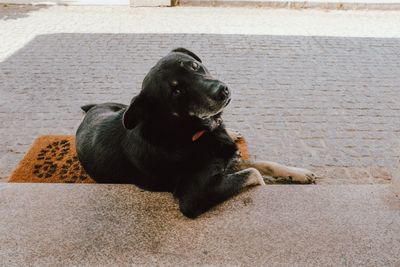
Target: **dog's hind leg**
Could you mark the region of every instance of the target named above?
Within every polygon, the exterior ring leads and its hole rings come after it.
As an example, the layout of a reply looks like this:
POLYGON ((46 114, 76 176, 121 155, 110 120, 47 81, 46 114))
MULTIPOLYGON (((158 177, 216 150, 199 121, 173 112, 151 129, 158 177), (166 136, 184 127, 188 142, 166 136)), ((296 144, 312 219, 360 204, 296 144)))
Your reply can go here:
POLYGON ((264 176, 267 183, 291 183, 308 184, 315 183, 316 175, 312 172, 306 169, 286 166, 278 163, 266 161, 255 161, 257 162, 249 161, 242 161, 239 165, 239 169, 253 168, 257 169, 264 176))

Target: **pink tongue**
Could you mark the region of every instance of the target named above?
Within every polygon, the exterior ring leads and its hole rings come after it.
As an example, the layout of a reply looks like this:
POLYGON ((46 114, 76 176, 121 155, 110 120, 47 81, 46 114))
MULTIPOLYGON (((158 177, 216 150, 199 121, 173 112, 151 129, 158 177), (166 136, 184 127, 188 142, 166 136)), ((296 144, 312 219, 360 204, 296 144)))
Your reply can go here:
POLYGON ((201 137, 205 132, 203 129, 202 131, 196 132, 192 137, 192 141, 195 141, 201 137))

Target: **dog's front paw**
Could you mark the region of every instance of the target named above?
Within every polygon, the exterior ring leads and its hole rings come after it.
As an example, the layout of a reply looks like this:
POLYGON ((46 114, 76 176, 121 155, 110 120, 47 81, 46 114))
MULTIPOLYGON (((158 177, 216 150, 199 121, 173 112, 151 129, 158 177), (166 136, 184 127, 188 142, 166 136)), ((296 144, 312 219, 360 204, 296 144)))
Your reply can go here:
POLYGON ((246 173, 247 177, 246 181, 243 186, 245 187, 248 186, 261 185, 265 185, 264 179, 258 170, 254 168, 249 168, 241 171, 246 173))
POLYGON ((316 179, 316 175, 312 172, 306 169, 293 167, 289 167, 290 173, 289 171, 288 176, 287 178, 291 181, 295 183, 308 184, 310 184, 315 183, 316 179))

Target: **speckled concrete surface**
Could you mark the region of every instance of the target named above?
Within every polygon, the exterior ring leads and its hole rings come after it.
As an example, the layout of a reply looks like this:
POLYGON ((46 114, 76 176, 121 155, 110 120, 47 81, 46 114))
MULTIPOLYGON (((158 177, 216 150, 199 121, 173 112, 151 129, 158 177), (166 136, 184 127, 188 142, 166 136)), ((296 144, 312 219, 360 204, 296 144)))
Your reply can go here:
POLYGON ((195 220, 186 219, 178 212, 176 203, 169 194, 143 192, 130 185, 90 185, 0 184, 0 266, 52 266, 57 265, 102 266, 155 265, 186 266, 210 264, 215 265, 272 266, 399 266, 400 234, 400 202, 388 185, 326 186, 274 186, 254 188, 233 199, 195 220))

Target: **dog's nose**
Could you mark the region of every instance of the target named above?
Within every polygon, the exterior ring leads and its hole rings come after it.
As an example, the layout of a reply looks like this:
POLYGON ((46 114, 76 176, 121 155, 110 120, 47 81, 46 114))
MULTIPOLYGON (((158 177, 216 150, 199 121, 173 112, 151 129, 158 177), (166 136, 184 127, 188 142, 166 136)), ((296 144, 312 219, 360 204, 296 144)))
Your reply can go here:
POLYGON ((230 91, 228 87, 224 84, 220 84, 218 89, 215 95, 215 99, 218 101, 221 101, 227 99, 230 95, 230 91))

